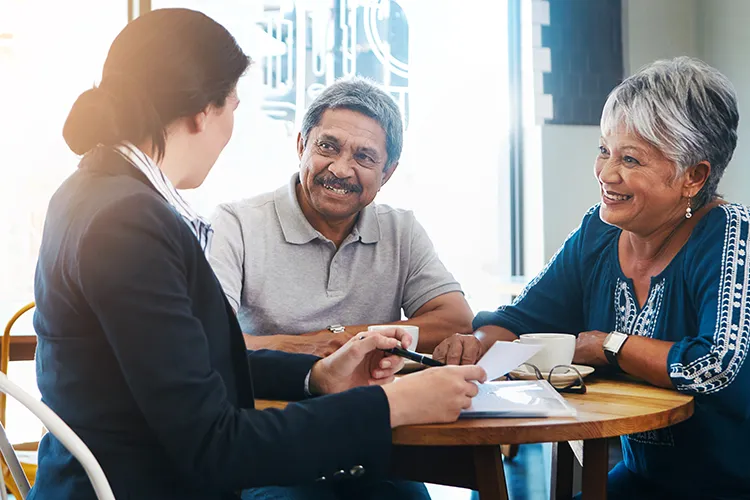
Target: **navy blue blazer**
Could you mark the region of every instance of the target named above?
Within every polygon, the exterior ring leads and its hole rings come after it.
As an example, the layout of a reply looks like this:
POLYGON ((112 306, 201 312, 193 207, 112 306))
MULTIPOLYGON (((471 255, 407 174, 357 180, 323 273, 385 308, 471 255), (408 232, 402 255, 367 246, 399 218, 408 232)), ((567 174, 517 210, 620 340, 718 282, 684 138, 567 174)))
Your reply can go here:
MULTIPOLYGON (((253 410, 254 398, 302 400, 305 377, 317 357, 268 351, 246 351, 238 323, 195 236, 176 211, 157 192, 143 174, 112 150, 102 147, 85 156, 78 170, 62 184, 51 200, 45 224, 35 282, 38 384, 44 401, 84 440, 100 463, 118 499, 229 499, 244 487, 302 484, 362 465, 369 478, 385 477, 389 466, 391 439, 388 402, 381 387, 367 387, 290 404, 285 410, 253 410)), ((89 499, 95 496, 83 469, 54 436, 48 434, 41 441, 38 472, 31 499, 89 499)))

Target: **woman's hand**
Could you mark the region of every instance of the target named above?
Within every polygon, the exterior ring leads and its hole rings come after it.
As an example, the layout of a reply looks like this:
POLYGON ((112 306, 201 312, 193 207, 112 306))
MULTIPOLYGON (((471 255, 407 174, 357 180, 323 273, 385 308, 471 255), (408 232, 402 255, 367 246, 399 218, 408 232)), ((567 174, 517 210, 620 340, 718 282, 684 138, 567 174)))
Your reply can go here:
MULTIPOLYGON (((470 406, 472 397, 478 393, 478 386, 473 381, 483 382, 487 379, 483 368, 476 366, 432 368, 407 376, 383 388, 389 401, 391 427, 423 423, 451 422, 457 419, 461 410, 470 406)), ((412 339, 402 328, 392 328, 358 334, 332 355, 317 362, 313 367, 310 380, 310 391, 316 394, 328 394, 340 392, 363 385, 383 385, 393 381, 396 373, 403 367, 404 359, 382 351, 400 345, 407 349, 412 339)))
POLYGON ((608 334, 600 331, 587 331, 579 333, 576 342, 576 346, 573 361, 573 363, 591 366, 603 366, 609 364, 603 350, 603 344, 608 334))
POLYGON ((478 386, 474 381, 483 382, 487 379, 484 369, 475 365, 466 366, 450 366, 431 368, 402 377, 395 382, 383 387, 389 402, 391 426, 393 428, 406 425, 453 422, 458 418, 461 410, 470 407, 472 398, 478 393, 478 386))
POLYGON ((310 380, 310 391, 314 394, 329 394, 341 392, 359 386, 380 385, 393 381, 395 375, 404 365, 404 359, 384 352, 384 350, 399 346, 406 348, 411 344, 411 338, 406 331, 400 328, 393 328, 367 332, 362 332, 354 336, 339 349, 329 356, 315 363, 312 369, 310 380))

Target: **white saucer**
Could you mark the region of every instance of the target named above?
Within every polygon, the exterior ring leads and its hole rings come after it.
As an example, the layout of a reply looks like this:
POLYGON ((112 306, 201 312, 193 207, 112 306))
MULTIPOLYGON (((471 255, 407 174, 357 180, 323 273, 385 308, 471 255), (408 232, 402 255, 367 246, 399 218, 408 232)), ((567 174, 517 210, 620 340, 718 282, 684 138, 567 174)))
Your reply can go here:
MULTIPOLYGON (((520 367, 510 372, 509 375, 515 379, 522 380, 536 380, 537 376, 531 368, 521 365, 520 367)), ((569 370, 568 373, 557 373, 562 369, 557 369, 552 379, 552 383, 566 384, 574 381, 577 379, 577 375, 574 370, 569 370)), ((572 366, 577 369, 584 378, 595 371, 594 367, 583 365, 579 365, 573 364, 572 366)), ((547 379, 549 375, 549 371, 541 371, 542 376, 547 379)))

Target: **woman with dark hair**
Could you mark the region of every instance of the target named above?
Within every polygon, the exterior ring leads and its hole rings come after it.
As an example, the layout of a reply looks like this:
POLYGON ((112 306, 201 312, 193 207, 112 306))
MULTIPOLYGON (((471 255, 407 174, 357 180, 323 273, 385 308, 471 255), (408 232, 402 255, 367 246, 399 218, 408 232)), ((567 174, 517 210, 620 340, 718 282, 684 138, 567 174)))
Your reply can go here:
MULTIPOLYGON (((75 103, 64 126, 64 138, 73 151, 84 156, 77 171, 64 182, 50 201, 35 280, 38 382, 43 399, 83 439, 100 462, 117 498, 150 499, 228 499, 244 488, 268 485, 311 484, 327 477, 358 476, 377 480, 387 475, 392 426, 454 420, 478 389, 471 381, 485 377, 478 367, 449 367, 407 376, 396 384, 387 384, 403 363, 382 351, 410 338, 400 329, 360 334, 329 358, 245 350, 240 328, 204 255, 213 232, 175 190, 199 187, 232 134, 237 82, 250 63, 229 32, 205 15, 182 8, 149 12, 128 25, 114 41, 105 63, 100 85, 83 93, 75 103), (290 404, 285 410, 253 410, 254 397, 305 401, 290 404)), ((30 499, 94 498, 94 493, 81 467, 54 436, 47 434, 40 445, 39 468, 30 499)))

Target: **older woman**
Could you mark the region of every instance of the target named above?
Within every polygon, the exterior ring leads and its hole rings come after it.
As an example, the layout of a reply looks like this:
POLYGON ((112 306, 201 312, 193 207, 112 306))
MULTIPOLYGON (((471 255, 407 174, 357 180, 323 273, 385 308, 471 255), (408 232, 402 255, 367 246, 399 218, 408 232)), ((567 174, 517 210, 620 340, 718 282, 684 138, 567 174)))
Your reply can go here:
POLYGON ((555 256, 512 305, 478 315, 474 321, 475 335, 454 336, 436 348, 434 358, 471 364, 493 342, 529 332, 557 331, 578 334, 574 363, 612 366, 659 386, 695 395, 695 415, 688 421, 665 429, 622 437, 624 460, 609 473, 609 498, 746 498, 750 493, 750 368, 746 362, 750 339, 750 309, 747 256, 750 239, 750 213, 745 206, 724 202, 717 194, 717 186, 733 154, 737 139, 738 111, 734 88, 722 74, 700 61, 684 57, 654 63, 623 82, 609 95, 601 119, 601 135, 594 172, 600 188, 601 203, 586 213, 579 228, 572 233, 555 256))

